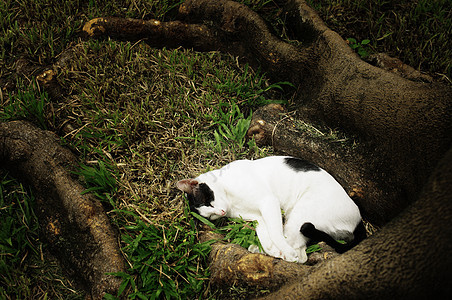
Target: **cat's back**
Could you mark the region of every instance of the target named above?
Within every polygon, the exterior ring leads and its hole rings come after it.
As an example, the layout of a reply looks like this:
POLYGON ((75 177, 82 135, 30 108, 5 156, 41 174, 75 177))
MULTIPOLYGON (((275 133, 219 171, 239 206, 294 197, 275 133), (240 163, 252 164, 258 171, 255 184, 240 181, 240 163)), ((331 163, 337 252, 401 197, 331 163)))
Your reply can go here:
MULTIPOLYGON (((303 160, 287 156, 268 156, 260 159, 252 160, 242 159, 244 160, 237 160, 232 162, 220 169, 218 173, 222 173, 225 175, 230 175, 236 177, 246 176, 244 174, 253 175, 259 175, 266 176, 270 174, 293 173, 300 171, 315 170, 313 169, 319 170, 321 169, 303 160)), ((248 179, 252 179, 254 177, 248 177, 248 179)))
POLYGON ((288 156, 271 156, 254 160, 237 160, 230 163, 221 168, 201 175, 200 179, 209 183, 209 185, 220 185, 229 190, 234 189, 238 189, 259 190, 264 192, 264 190, 279 192, 283 189, 288 192, 297 189, 303 189, 318 181, 324 182, 324 176, 328 177, 328 173, 313 164, 302 159, 288 156))
POLYGON ((240 177, 246 174, 252 175, 250 174, 265 176, 269 174, 281 176, 282 175, 286 175, 293 176, 297 174, 302 174, 310 172, 324 172, 321 168, 309 162, 302 159, 288 156, 270 156, 254 160, 249 160, 245 159, 241 160, 237 160, 232 162, 220 169, 216 170, 217 175, 240 177))
POLYGON ((307 190, 312 190, 318 186, 322 186, 330 180, 330 175, 325 171, 319 167, 305 160, 299 158, 287 156, 271 156, 262 159, 256 160, 254 168, 254 175, 258 180, 262 181, 276 194, 280 195, 280 198, 297 198, 307 190))
POLYGON ((252 161, 252 171, 258 174, 262 174, 264 177, 270 174, 277 177, 282 179, 286 178, 287 179, 297 177, 297 175, 302 175, 320 173, 325 173, 325 171, 319 167, 309 162, 299 158, 287 156, 270 156, 258 160, 252 161))
POLYGON ((220 168, 203 174, 199 176, 200 179, 211 184, 220 184, 228 189, 235 188, 259 188, 269 180, 275 180, 271 178, 275 176, 275 175, 280 176, 282 175, 287 176, 286 172, 292 172, 284 162, 284 156, 270 156, 261 159, 253 160, 243 159, 234 161, 220 168))

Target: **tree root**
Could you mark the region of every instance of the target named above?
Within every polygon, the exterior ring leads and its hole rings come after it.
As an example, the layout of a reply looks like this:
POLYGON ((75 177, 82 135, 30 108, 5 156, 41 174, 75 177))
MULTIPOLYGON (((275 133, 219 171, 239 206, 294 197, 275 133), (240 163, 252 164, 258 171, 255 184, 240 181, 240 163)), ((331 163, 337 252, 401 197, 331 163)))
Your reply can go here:
POLYGON ((83 28, 84 33, 90 37, 100 37, 104 35, 113 37, 118 39, 137 40, 143 40, 151 45, 156 46, 164 45, 168 47, 178 47, 182 46, 190 48, 194 47, 202 51, 215 50, 219 50, 223 45, 221 42, 207 26, 195 24, 189 24, 179 21, 165 22, 161 22, 157 20, 148 20, 148 21, 133 19, 127 19, 112 17, 102 17, 93 19, 85 24, 83 28))
MULTIPOLYGON (((212 245, 212 250, 210 254, 210 259, 211 263, 209 267, 211 272, 210 279, 210 284, 215 287, 226 288, 233 286, 244 288, 249 291, 249 296, 256 296, 261 289, 267 291, 275 291, 285 284, 295 281, 307 275, 311 271, 312 266, 340 255, 322 241, 321 246, 321 251, 310 254, 306 264, 291 263, 286 261, 263 254, 255 254, 236 244, 232 244, 221 242, 217 242, 212 245)), ((223 237, 209 230, 204 230, 200 236, 200 241, 217 240, 221 240, 223 237)))
POLYGON ((118 39, 137 40, 143 39, 152 46, 163 47, 177 47, 182 46, 202 51, 208 51, 219 50, 239 56, 252 64, 262 66, 270 76, 283 77, 296 84, 301 82, 301 76, 308 76, 311 69, 309 62, 313 60, 311 56, 312 52, 309 48, 297 48, 281 41, 272 34, 265 23, 259 15, 243 5, 232 1, 187 0, 179 7, 179 16, 182 21, 161 22, 156 20, 149 20, 125 19, 110 17, 95 18, 85 24, 83 30, 87 36, 92 37, 110 36, 118 39), (290 72, 295 69, 302 72, 290 72))
MULTIPOLYGON (((301 45, 296 47, 273 36, 259 16, 244 6, 230 1, 186 0, 179 10, 182 21, 164 22, 103 18, 92 20, 84 28, 88 35, 111 36, 128 39, 146 38, 147 43, 166 43, 157 46, 188 46, 200 50, 221 50, 240 56, 252 64, 258 64, 274 79, 293 82, 298 90, 294 100, 299 120, 341 129, 359 138, 359 151, 345 150, 289 128, 297 124, 275 112, 266 116, 256 113, 249 134, 284 151, 308 159, 330 171, 349 192, 353 192, 366 217, 380 225, 389 222, 383 229, 348 252, 315 267, 297 283, 287 285, 280 291, 268 298, 309 299, 340 298, 409 298, 428 297, 434 294, 446 297, 451 294, 450 281, 452 235, 449 224, 452 215, 450 199, 452 152, 439 164, 436 173, 430 178, 434 168, 450 148, 452 141, 451 90, 448 86, 411 81, 391 72, 371 65, 361 60, 337 33, 330 30, 304 0, 288 0, 284 11, 301 45), (393 218, 408 207, 403 213, 393 218)), ((269 266, 274 259, 251 256, 233 246, 218 245, 212 264, 219 267, 212 280, 232 283, 249 278, 266 281, 271 286, 269 266), (248 275, 236 267, 241 265, 251 270, 248 275), (231 258, 222 262, 223 257, 231 258)))
POLYGON ((50 132, 38 129, 29 123, 22 121, 13 121, 5 123, 0 123, 0 166, 30 185, 37 201, 36 213, 40 224, 41 233, 49 245, 49 249, 60 261, 71 277, 91 294, 92 299, 101 299, 106 292, 115 294, 122 280, 106 273, 113 272, 121 272, 125 270, 124 260, 119 250, 118 241, 101 204, 88 194, 83 194, 84 189, 72 175, 77 162, 75 156, 67 149, 60 145, 60 141, 56 135, 50 132))

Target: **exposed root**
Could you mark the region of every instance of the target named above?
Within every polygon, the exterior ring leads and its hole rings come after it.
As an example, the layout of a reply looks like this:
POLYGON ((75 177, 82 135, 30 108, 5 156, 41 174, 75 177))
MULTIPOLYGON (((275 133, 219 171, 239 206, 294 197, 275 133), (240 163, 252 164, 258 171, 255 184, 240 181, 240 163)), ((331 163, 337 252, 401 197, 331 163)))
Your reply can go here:
POLYGON ((0 167, 4 168, 17 177, 22 179, 30 185, 37 200, 37 206, 36 213, 38 217, 43 237, 46 239, 53 254, 63 263, 64 269, 96 299, 101 299, 106 292, 115 294, 122 279, 105 273, 114 272, 121 272, 125 270, 124 262, 119 250, 118 241, 101 204, 88 194, 82 194, 84 189, 71 174, 77 164, 75 156, 67 149, 60 145, 60 140, 56 135, 50 132, 38 129, 29 123, 21 121, 13 121, 5 123, 0 123, 0 167))

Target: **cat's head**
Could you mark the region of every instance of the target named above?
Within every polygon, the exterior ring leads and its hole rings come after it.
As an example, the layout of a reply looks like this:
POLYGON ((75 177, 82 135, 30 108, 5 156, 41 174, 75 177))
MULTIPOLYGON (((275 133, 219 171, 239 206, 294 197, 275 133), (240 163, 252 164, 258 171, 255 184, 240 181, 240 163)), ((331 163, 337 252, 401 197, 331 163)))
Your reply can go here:
POLYGON ((189 201, 190 210, 198 213, 202 216, 213 220, 217 219, 226 215, 227 212, 225 207, 219 207, 217 201, 215 201, 215 194, 213 190, 205 183, 201 183, 194 179, 185 179, 177 182, 176 185, 178 189, 186 193, 189 201))

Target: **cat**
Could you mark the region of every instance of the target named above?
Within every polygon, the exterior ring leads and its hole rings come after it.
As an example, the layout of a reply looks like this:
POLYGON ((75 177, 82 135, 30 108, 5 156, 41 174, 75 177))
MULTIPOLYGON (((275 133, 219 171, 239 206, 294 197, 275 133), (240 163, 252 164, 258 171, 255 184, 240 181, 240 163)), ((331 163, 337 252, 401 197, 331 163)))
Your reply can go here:
MULTIPOLYGON (((324 241, 341 253, 346 251, 361 241, 366 235, 358 207, 334 178, 324 170, 302 159, 288 156, 271 156, 255 160, 236 160, 219 169, 202 174, 193 179, 183 179, 176 183, 177 188, 187 194, 190 209, 204 217, 214 220, 223 217, 239 218, 257 221, 256 233, 266 254, 292 262, 306 263, 307 259, 306 248, 309 242, 324 241), (336 238, 351 242, 347 244, 337 243, 336 238), (284 225, 282 211, 284 214, 284 225)), ((257 247, 249 247, 254 253, 257 247)))

